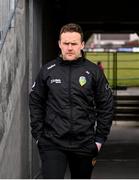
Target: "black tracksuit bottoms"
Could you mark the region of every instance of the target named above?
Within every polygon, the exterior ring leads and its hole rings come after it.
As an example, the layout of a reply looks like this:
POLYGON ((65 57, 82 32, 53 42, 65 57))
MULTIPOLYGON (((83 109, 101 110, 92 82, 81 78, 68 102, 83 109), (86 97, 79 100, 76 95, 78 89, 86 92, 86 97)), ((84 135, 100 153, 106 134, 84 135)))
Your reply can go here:
POLYGON ((44 179, 64 179, 66 170, 67 169, 67 165, 69 166, 71 177, 69 178, 74 179, 90 179, 91 177, 92 172, 93 168, 92 161, 93 157, 90 155, 80 154, 66 150, 62 150, 57 148, 54 149, 48 150, 41 149, 41 151, 39 148, 39 151, 41 159, 42 171, 42 175, 44 179))

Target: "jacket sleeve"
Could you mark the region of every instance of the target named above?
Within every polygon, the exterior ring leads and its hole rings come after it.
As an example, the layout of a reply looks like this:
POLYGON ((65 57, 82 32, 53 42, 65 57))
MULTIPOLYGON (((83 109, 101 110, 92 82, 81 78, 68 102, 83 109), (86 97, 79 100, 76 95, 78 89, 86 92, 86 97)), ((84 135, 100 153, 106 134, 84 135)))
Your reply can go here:
POLYGON ((37 140, 38 140, 41 135, 43 131, 43 127, 46 110, 46 106, 47 90, 45 83, 43 72, 43 68, 42 68, 39 73, 33 85, 30 93, 29 94, 29 101, 30 117, 31 121, 30 123, 32 136, 37 140))
POLYGON ((113 115, 113 98, 112 91, 106 78, 104 74, 104 73, 99 70, 98 69, 97 78, 95 92, 95 97, 96 113, 97 119, 96 128, 95 141, 100 143, 104 143, 105 142, 110 131, 111 125, 112 125, 113 115))

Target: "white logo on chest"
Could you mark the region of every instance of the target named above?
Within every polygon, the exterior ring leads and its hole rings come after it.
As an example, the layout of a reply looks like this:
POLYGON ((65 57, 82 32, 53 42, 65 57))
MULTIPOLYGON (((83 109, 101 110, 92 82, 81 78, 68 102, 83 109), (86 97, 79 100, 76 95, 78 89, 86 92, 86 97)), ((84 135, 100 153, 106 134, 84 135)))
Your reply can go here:
POLYGON ((50 83, 52 84, 53 83, 61 83, 61 79, 51 79, 50 83))
POLYGON ((48 70, 56 66, 56 64, 52 64, 51 66, 47 67, 48 70))

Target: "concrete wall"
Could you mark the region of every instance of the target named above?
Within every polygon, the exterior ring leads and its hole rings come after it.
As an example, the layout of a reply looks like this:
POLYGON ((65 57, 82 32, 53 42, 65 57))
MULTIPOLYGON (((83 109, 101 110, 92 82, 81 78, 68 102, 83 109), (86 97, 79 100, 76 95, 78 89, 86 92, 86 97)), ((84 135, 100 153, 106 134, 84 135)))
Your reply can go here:
POLYGON ((29 178, 30 174, 29 141, 29 130, 28 107, 28 90, 29 68, 29 64, 26 52, 26 9, 26 0, 19 0, 17 10, 16 8, 15 23, 14 21, 15 26, 9 30, 6 39, 4 46, 0 55, 0 178, 29 178))
POLYGON ((12 179, 34 178, 38 176, 40 172, 40 160, 37 147, 31 135, 30 130, 30 121, 28 103, 28 94, 42 64, 46 63, 49 60, 57 56, 57 48, 58 46, 57 41, 53 40, 57 37, 55 31, 58 25, 57 22, 58 22, 53 16, 54 4, 46 1, 44 0, 19 0, 18 4, 14 18, 14 23, 12 23, 12 28, 10 28, 5 41, 4 46, 0 55, 0 179, 4 178, 5 179, 12 179))
MULTIPOLYGON (((28 5, 27 5, 29 8, 29 30, 28 28, 29 39, 27 39, 28 44, 27 42, 26 46, 28 46, 27 50, 28 50, 29 67, 29 89, 31 89, 31 87, 36 77, 36 76, 40 69, 40 67, 42 63, 42 1, 38 0, 30 0, 28 5)), ((40 160, 37 147, 35 142, 34 142, 32 138, 31 133, 29 133, 29 138, 31 142, 30 147, 30 151, 31 173, 31 177, 35 178, 36 177, 39 175, 40 171, 40 160)))

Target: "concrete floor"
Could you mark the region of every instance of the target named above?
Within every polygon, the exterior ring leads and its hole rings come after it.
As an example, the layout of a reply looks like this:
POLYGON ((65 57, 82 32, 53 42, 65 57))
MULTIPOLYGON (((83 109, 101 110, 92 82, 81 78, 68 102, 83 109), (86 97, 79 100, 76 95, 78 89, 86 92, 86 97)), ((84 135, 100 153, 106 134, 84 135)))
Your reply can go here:
POLYGON ((139 122, 113 122, 113 126, 112 127, 111 132, 107 141, 101 150, 97 159, 97 161, 96 165, 92 174, 92 179, 139 179, 139 122))
POLYGON ((117 90, 117 95, 131 95, 129 96, 139 95, 139 87, 130 87, 125 90, 117 90))

